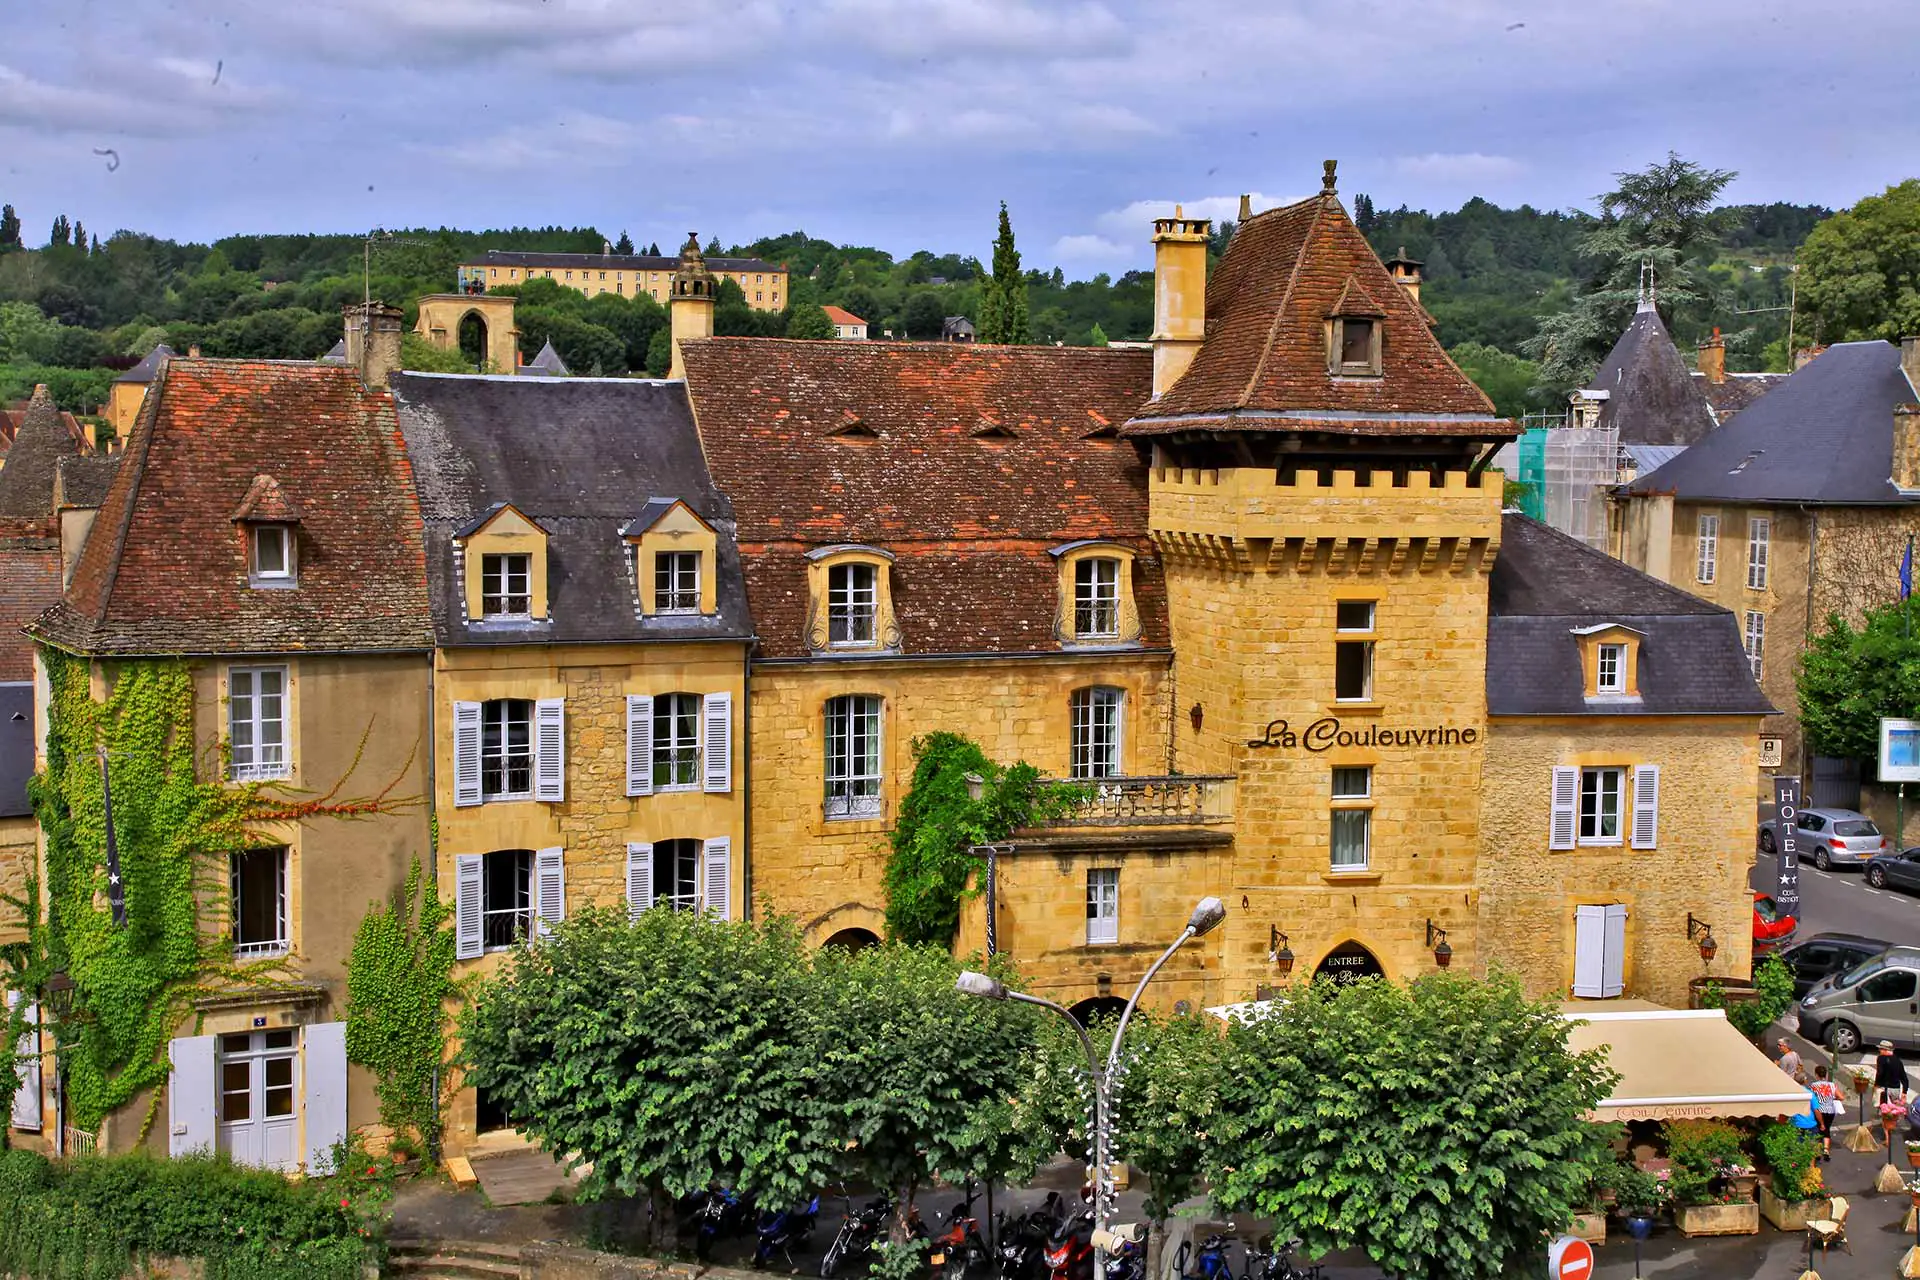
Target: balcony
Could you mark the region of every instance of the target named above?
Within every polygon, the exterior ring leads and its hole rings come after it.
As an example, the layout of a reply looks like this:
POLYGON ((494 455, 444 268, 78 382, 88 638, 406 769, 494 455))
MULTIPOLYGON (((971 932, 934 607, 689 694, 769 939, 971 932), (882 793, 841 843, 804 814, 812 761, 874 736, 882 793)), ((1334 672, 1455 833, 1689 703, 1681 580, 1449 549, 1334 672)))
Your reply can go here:
POLYGON ((1038 823, 1041 828, 1084 827, 1195 827, 1229 825, 1234 821, 1234 775, 1175 775, 1171 776, 1118 776, 1089 780, 1043 779, 1041 786, 1051 788, 1069 787, 1091 789, 1091 794, 1064 815, 1038 823))

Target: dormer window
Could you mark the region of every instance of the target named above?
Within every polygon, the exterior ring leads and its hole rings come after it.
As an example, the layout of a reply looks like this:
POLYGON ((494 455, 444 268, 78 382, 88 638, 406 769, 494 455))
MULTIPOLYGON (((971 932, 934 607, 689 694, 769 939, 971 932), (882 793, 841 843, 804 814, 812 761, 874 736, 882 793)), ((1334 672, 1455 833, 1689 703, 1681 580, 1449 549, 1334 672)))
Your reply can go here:
POLYGON ((1604 643, 1597 646, 1597 673, 1596 686, 1599 693, 1624 693, 1626 689, 1625 677, 1626 645, 1604 643))
POLYGON ((1141 630, 1132 590, 1133 549, 1122 544, 1099 541, 1081 541, 1052 548, 1050 553, 1058 562, 1058 600, 1054 626, 1056 638, 1066 645, 1111 646, 1136 643, 1141 630))
POLYGON ((1364 366, 1370 370, 1372 365, 1375 322, 1364 318, 1349 318, 1343 320, 1341 326, 1341 362, 1343 367, 1364 366))
POLYGON ((654 612, 665 614, 691 614, 700 612, 700 571, 701 553, 697 551, 672 551, 655 553, 654 612))
POLYGON ((1077 561, 1075 568, 1075 635, 1084 639, 1113 639, 1119 635, 1119 594, 1120 562, 1112 557, 1090 556, 1077 561))
POLYGON ((279 524, 252 525, 249 532, 250 552, 249 575, 256 585, 278 586, 293 585, 295 579, 295 550, 291 527, 279 524))
POLYGON ((1327 358, 1329 375, 1339 377, 1376 377, 1382 373, 1382 323, 1385 313, 1357 276, 1349 276, 1337 301, 1327 316, 1327 358))
POLYGON ((808 613, 806 627, 806 645, 815 653, 898 652, 902 641, 893 610, 890 575, 893 555, 882 548, 856 544, 840 544, 807 551, 808 613))
POLYGON ((1603 622, 1572 630, 1579 649, 1583 681, 1583 695, 1586 699, 1619 702, 1636 701, 1640 695, 1637 666, 1645 637, 1642 632, 1615 622, 1603 622))
POLYGON ((878 601, 878 577, 876 565, 855 562, 831 566, 828 572, 828 630, 830 646, 866 646, 874 643, 878 601))
POLYGON ((715 529, 680 498, 655 496, 620 531, 628 546, 637 610, 643 618, 681 619, 710 616, 718 612, 716 572, 719 542, 715 529))
POLYGON ((482 614, 484 618, 525 618, 531 615, 531 555, 524 553, 484 553, 482 557, 482 614))

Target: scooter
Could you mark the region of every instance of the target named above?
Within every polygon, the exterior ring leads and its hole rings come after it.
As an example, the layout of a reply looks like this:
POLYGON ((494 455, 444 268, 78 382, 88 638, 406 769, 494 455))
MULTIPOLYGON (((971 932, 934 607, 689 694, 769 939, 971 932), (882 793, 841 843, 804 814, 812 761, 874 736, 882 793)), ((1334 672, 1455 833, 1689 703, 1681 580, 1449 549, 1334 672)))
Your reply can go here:
POLYGON ((1293 1261, 1294 1255, 1304 1241, 1295 1237, 1276 1248, 1271 1237, 1260 1240, 1248 1250, 1245 1280, 1321 1280, 1322 1268, 1318 1263, 1301 1267, 1293 1261))
POLYGON ((851 1198, 843 1194, 841 1198, 847 1207, 842 1224, 821 1260, 818 1274, 825 1280, 830 1280, 844 1263, 866 1257, 885 1233, 888 1220, 894 1210, 891 1201, 883 1195, 876 1197, 856 1212, 853 1207, 851 1198))
POLYGON ((1083 1209, 1066 1217, 1058 1223, 1050 1234, 1043 1249, 1042 1258, 1050 1280, 1093 1280, 1093 1251, 1091 1243, 1092 1219, 1090 1210, 1083 1209))
POLYGON ((682 1205, 683 1211, 690 1211, 695 1236, 694 1247, 696 1256, 702 1263, 709 1260, 714 1242, 723 1236, 736 1234, 744 1230, 750 1215, 750 1207, 732 1189, 716 1186, 690 1196, 682 1205))
POLYGON ((999 1216, 997 1231, 998 1280, 1040 1280, 1043 1250, 1060 1217, 1060 1198, 1058 1192, 1050 1192, 1044 1208, 1018 1216, 1005 1212, 999 1216))
POLYGON ((756 1247, 751 1264, 757 1269, 766 1267, 776 1253, 785 1257, 790 1268, 795 1266, 793 1250, 805 1248, 817 1223, 819 1198, 816 1194, 803 1206, 764 1214, 758 1227, 756 1247))
POLYGON ((1183 1280, 1233 1280, 1231 1260, 1228 1254, 1229 1238, 1221 1233, 1212 1233, 1203 1240, 1197 1252, 1193 1251, 1191 1240, 1182 1241, 1176 1256, 1175 1273, 1183 1280), (1190 1256, 1197 1265, 1190 1271, 1188 1265, 1190 1256))
POLYGON ((973 1207, 979 1196, 972 1182, 967 1181, 964 1200, 949 1210, 944 1219, 942 1231, 931 1239, 928 1262, 935 1274, 946 1280, 963 1280, 970 1267, 985 1260, 987 1253, 985 1242, 980 1233, 978 1221, 973 1215, 973 1207))

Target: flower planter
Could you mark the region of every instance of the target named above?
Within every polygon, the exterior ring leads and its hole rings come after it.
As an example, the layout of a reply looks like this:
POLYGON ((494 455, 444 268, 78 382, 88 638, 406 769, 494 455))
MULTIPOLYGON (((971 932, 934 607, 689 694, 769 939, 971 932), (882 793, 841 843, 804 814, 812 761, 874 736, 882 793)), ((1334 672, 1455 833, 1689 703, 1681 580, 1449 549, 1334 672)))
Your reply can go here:
POLYGON ((1916 1148, 1910 1144, 1905 1148, 1907 1158, 1911 1167, 1920 1169, 1920 1148, 1916 1148))
POLYGON ((1677 1206, 1674 1211, 1675 1224, 1685 1236, 1756 1234, 1759 1229, 1759 1206, 1752 1202, 1724 1205, 1699 1205, 1677 1206))
POLYGON ((1732 1175, 1729 1180, 1733 1193, 1744 1200, 1752 1200, 1760 1179, 1754 1174, 1732 1175))
POLYGON ((1761 1213, 1774 1228, 1783 1232, 1804 1232, 1809 1221, 1827 1218, 1831 1211, 1831 1200, 1826 1197, 1795 1201, 1785 1201, 1774 1195, 1767 1184, 1760 1186, 1759 1208, 1761 1213))
POLYGON ((1591 1244, 1604 1244, 1607 1234, 1606 1215, 1604 1211, 1576 1213, 1568 1232, 1576 1237, 1591 1244))

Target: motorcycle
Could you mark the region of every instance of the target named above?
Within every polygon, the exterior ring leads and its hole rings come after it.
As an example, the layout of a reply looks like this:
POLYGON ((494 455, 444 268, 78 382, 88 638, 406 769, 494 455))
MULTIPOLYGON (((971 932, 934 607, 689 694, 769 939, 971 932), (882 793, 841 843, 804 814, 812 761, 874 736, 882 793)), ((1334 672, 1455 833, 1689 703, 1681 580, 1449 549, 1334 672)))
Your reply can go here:
POLYGON ((1050 1233, 1043 1249, 1042 1260, 1047 1270, 1048 1280, 1092 1280, 1093 1266, 1093 1251, 1091 1242, 1092 1218, 1090 1209, 1082 1209, 1061 1219, 1050 1233))
POLYGON ((1220 1233, 1211 1233, 1203 1240, 1197 1252, 1193 1251, 1191 1240, 1183 1240, 1176 1255, 1175 1272, 1183 1280, 1233 1280, 1231 1260, 1228 1254, 1230 1238, 1220 1233), (1188 1264, 1190 1257, 1198 1265, 1190 1271, 1188 1264))
POLYGON ((1050 1191, 1045 1208, 1018 1215, 1004 1212, 999 1216, 996 1234, 998 1265, 997 1280, 1040 1280, 1042 1255, 1048 1240, 1060 1217, 1059 1193, 1050 1191))
POLYGON ((702 1263, 709 1260, 714 1242, 720 1238, 743 1232, 751 1214, 750 1206, 730 1188, 714 1186, 688 1197, 681 1204, 681 1211, 690 1217, 694 1233, 694 1248, 696 1256, 702 1263))
POLYGON ((1108 1255, 1105 1272, 1105 1280, 1146 1280, 1146 1264, 1144 1246, 1145 1230, 1136 1224, 1123 1224, 1113 1228, 1108 1234, 1107 1247, 1108 1255))
POLYGON ((825 1280, 830 1280, 844 1263, 866 1257, 886 1234, 888 1221, 893 1212, 892 1202, 885 1195, 877 1196, 856 1212, 850 1197, 843 1194, 841 1198, 846 1206, 842 1224, 821 1260, 818 1274, 825 1280))
POLYGON ((776 1253, 785 1257, 790 1268, 795 1266, 793 1250, 805 1248, 817 1223, 819 1198, 816 1194, 803 1206, 763 1214, 757 1230, 757 1242, 751 1265, 757 1269, 767 1267, 776 1253))
POLYGON ((943 1230, 931 1239, 928 1262, 933 1271, 944 1280, 963 1280, 970 1267, 985 1260, 987 1253, 985 1242, 980 1233, 978 1221, 973 1215, 973 1207, 979 1194, 970 1180, 966 1185, 964 1200, 949 1210, 943 1221, 943 1230))
POLYGON ((1320 1264, 1308 1264, 1304 1268, 1295 1263, 1293 1256, 1303 1243, 1301 1239, 1295 1237, 1276 1249, 1270 1237, 1261 1240, 1248 1250, 1245 1280, 1321 1280, 1322 1268, 1320 1264))

